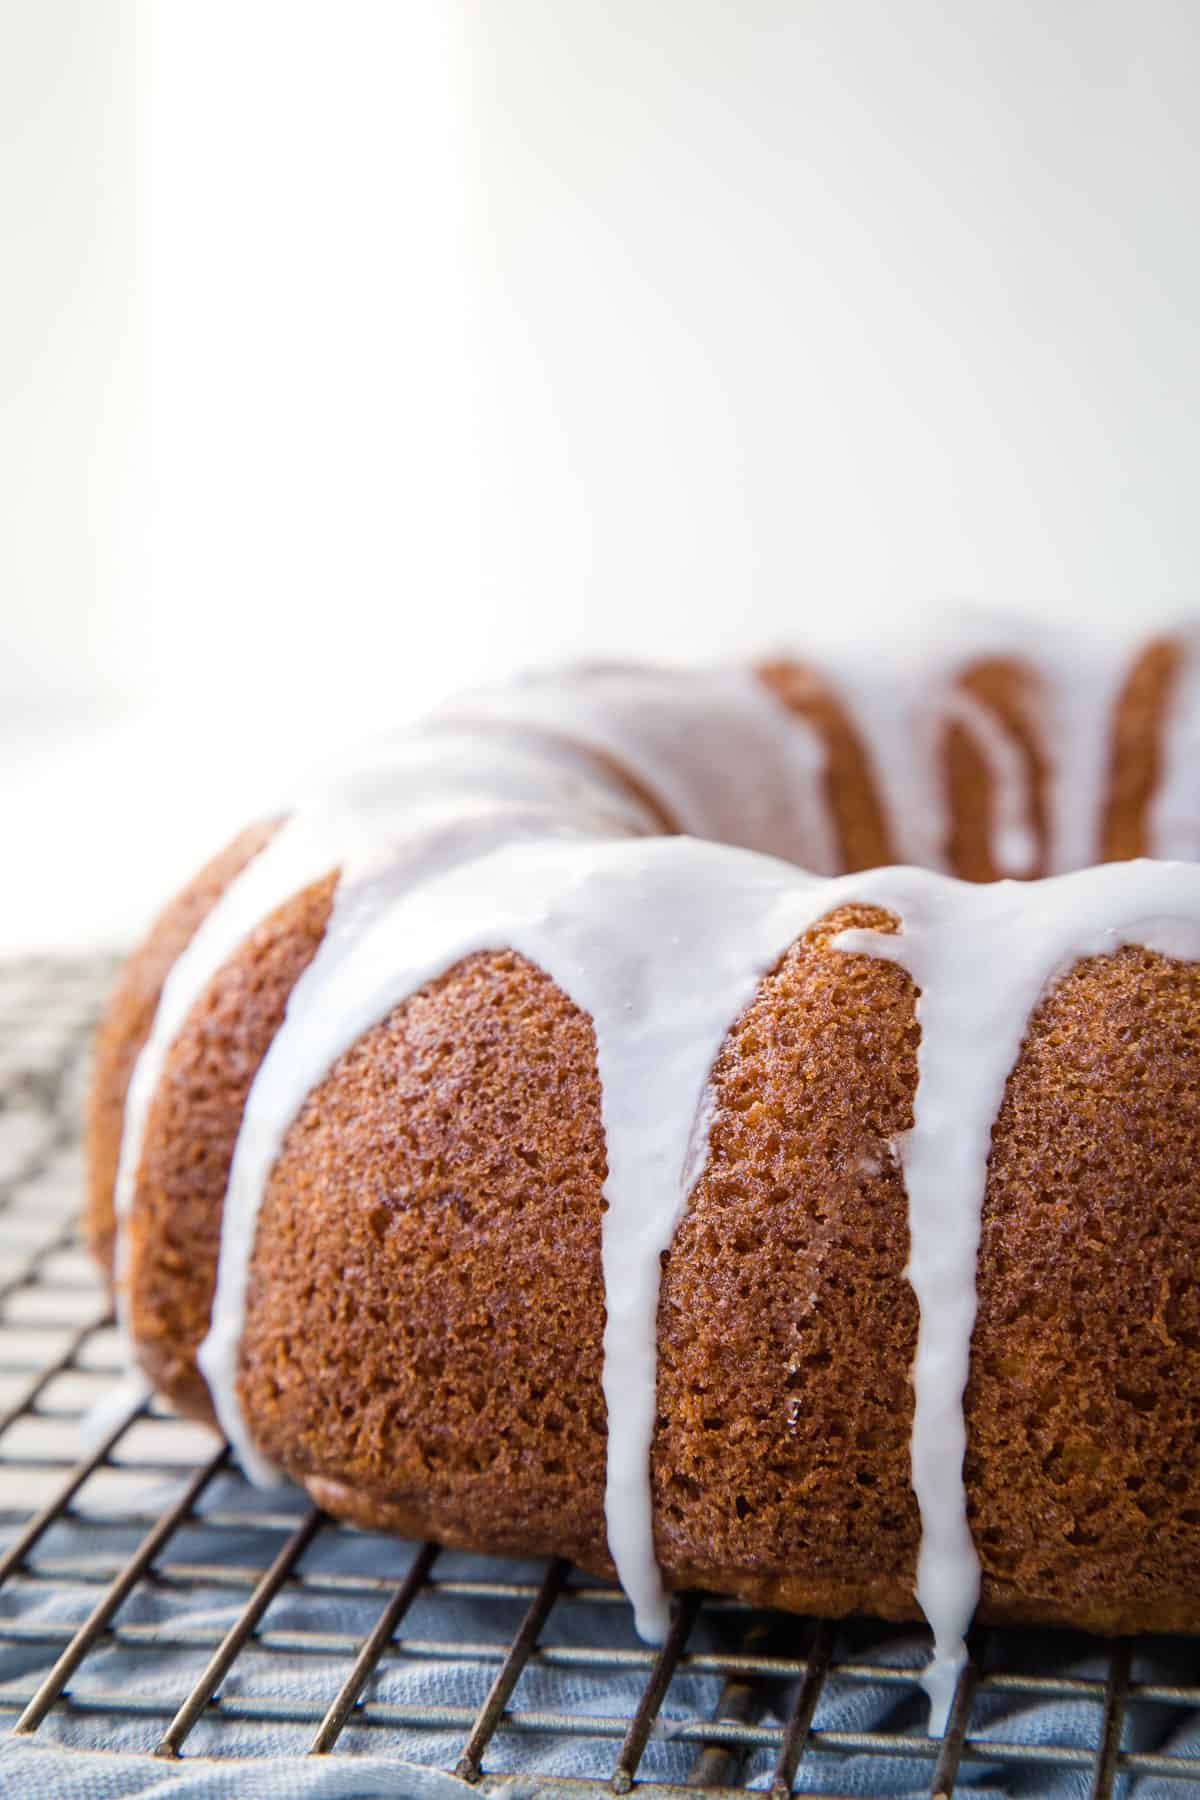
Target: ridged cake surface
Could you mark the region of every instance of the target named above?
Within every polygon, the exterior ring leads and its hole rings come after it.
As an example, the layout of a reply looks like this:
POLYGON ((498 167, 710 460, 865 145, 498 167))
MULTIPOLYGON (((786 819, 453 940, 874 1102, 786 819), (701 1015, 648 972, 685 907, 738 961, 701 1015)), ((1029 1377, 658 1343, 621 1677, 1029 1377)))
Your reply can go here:
POLYGON ((134 1353, 154 1383, 193 1416, 220 1419, 253 1474, 288 1473, 337 1515, 474 1548, 562 1553, 625 1582, 647 1636, 662 1633, 667 1588, 697 1584, 796 1609, 931 1620, 935 1714, 945 1710, 971 1615, 1122 1631, 1200 1628, 1200 1204, 1200 835, 1198 651, 1185 631, 1111 649, 955 634, 937 654, 874 671, 804 656, 712 673, 597 667, 478 693, 333 770, 309 797, 236 840, 167 911, 123 975, 99 1040, 90 1114, 90 1229, 134 1353))

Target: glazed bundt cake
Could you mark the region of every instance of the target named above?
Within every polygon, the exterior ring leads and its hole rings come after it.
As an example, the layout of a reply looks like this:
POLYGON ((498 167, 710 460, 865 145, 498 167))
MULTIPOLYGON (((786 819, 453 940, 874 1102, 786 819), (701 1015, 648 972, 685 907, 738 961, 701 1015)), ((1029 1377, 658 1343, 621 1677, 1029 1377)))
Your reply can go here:
POLYGON ((944 1711, 971 1616, 1119 1632, 1200 1628, 1200 910, 1197 650, 1176 633, 1129 652, 968 644, 876 680, 807 658, 709 674, 598 666, 473 696, 335 771, 310 800, 237 839, 170 907, 125 969, 99 1037, 90 1112, 90 1232, 134 1354, 153 1383, 190 1415, 219 1421, 256 1478, 286 1471, 336 1516, 482 1550, 561 1553, 624 1582, 646 1636, 663 1632, 667 1588, 698 1585, 793 1609, 930 1619, 935 1710, 944 1711))

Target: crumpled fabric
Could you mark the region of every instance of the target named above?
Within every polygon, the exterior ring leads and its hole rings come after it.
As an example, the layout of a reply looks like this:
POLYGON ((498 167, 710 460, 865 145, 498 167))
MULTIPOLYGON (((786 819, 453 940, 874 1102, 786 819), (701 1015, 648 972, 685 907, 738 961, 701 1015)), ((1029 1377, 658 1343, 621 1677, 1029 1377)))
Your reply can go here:
POLYGON ((0 1744, 0 1793, 37 1800, 209 1800, 357 1800, 470 1800, 476 1790, 453 1776, 397 1761, 323 1758, 300 1764, 295 1757, 237 1758, 175 1768, 162 1762, 148 1765, 145 1757, 82 1750, 68 1756, 51 1746, 12 1738, 0 1744))
MULTIPOLYGON (((116 1619, 144 1633, 136 1643, 101 1640, 69 1684, 74 1705, 55 1707, 32 1738, 0 1738, 0 1795, 61 1800, 203 1800, 232 1794, 254 1800, 396 1796, 401 1800, 460 1800, 469 1790, 452 1775, 467 1734, 467 1726, 367 1724, 353 1716, 331 1755, 306 1758, 317 1723, 390 1595, 339 1588, 338 1580, 402 1578, 415 1552, 410 1543, 330 1527, 316 1534, 298 1571, 329 1586, 287 1585, 271 1603, 253 1642, 240 1653, 219 1691, 232 1712, 208 1708, 173 1763, 149 1755, 213 1651, 212 1635, 234 1623, 249 1590, 220 1580, 223 1568, 264 1569, 280 1548, 280 1531, 253 1523, 254 1513, 303 1513, 305 1502, 292 1491, 258 1494, 232 1472, 211 1483, 195 1516, 167 1544, 156 1577, 139 1584, 116 1619), (341 1633, 347 1641, 332 1652, 280 1648, 279 1640, 307 1633, 341 1633), (264 1721, 230 1715, 263 1699, 283 1704, 283 1715, 264 1721), (207 1638, 165 1649, 153 1639, 156 1626, 177 1640, 205 1630, 207 1638), (130 1711, 89 1710, 115 1695, 130 1697, 130 1711), (234 1509, 247 1521, 234 1527, 210 1516, 234 1509), (172 1572, 191 1564, 186 1582, 172 1572)), ((572 1650, 642 1651, 624 1603, 584 1601, 568 1589, 551 1612, 540 1646, 566 1655, 526 1666, 510 1705, 516 1712, 567 1712, 578 1722, 571 1735, 500 1727, 484 1755, 485 1772, 514 1778, 513 1800, 554 1790, 555 1777, 611 1778, 623 1728, 587 1732, 588 1719, 628 1721, 644 1688, 648 1667, 570 1660, 572 1650)), ((528 1607, 528 1598, 450 1594, 436 1586, 418 1595, 363 1695, 371 1705, 478 1709, 492 1683, 500 1658, 463 1654, 467 1646, 506 1647, 528 1607)), ((122 1559, 138 1546, 140 1530, 117 1517, 67 1519, 54 1525, 31 1556, 32 1571, 0 1588, 0 1688, 27 1694, 54 1662, 63 1643, 5 1637, 4 1624, 76 1626, 87 1617, 102 1589, 98 1583, 64 1579, 60 1565, 122 1559)), ((814 1720, 816 1730, 922 1735, 927 1711, 916 1683, 862 1683, 837 1674, 838 1660, 873 1661, 904 1671, 919 1668, 928 1650, 927 1634, 858 1622, 842 1630, 814 1720)), ((1096 1748, 1102 1724, 1099 1701, 985 1692, 976 1697, 970 1733, 974 1740, 1096 1748)), ((703 1746, 677 1736, 680 1726, 717 1715, 722 1678, 685 1662, 672 1681, 638 1771, 639 1780, 687 1782, 703 1746)), ((809 1749, 796 1772, 796 1792, 873 1796, 927 1795, 933 1765, 927 1756, 835 1755, 809 1749)), ((1197 1758, 1196 1783, 1144 1776, 1128 1789, 1139 1800, 1175 1800, 1200 1790, 1200 1716, 1181 1707, 1138 1702, 1131 1707, 1123 1746, 1197 1758)), ((964 1761, 955 1791, 1002 1800, 1083 1800, 1090 1790, 1090 1768, 1019 1767, 999 1756, 994 1762, 964 1761)), ((997 1634, 990 1667, 1104 1679, 1106 1661, 1094 1642, 1064 1634, 997 1634)), ((1134 1680, 1195 1683, 1200 1667, 1195 1643, 1162 1639, 1139 1644, 1134 1680)), ((433 1581, 539 1581, 545 1564, 495 1561, 444 1551, 433 1565, 433 1581)), ((735 1609, 706 1608, 689 1642, 689 1654, 739 1649, 751 1617, 735 1609)), ((810 1627, 778 1617, 767 1648, 778 1654, 804 1654, 810 1627)), ((765 1745, 751 1753, 735 1779, 755 1789, 768 1788, 777 1750, 765 1745)), ((794 1683, 765 1683, 761 1725, 778 1725, 795 1695, 794 1683)), ((165 1483, 146 1498, 149 1509, 172 1499, 179 1485, 165 1483)))

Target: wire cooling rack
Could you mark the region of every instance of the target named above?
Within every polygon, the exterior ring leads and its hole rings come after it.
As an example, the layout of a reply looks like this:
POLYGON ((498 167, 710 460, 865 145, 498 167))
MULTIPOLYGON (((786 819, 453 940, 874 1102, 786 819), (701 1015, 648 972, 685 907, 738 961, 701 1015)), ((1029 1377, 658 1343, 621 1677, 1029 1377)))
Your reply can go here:
POLYGON ((1188 1639, 1100 1642, 1059 1634, 978 1633, 943 1742, 927 1738, 916 1673, 928 1649, 920 1633, 764 1614, 729 1600, 690 1596, 678 1604, 668 1642, 658 1651, 638 1643, 620 1592, 563 1564, 506 1564, 347 1530, 289 1491, 264 1496, 243 1483, 225 1447, 160 1405, 120 1390, 101 1443, 82 1451, 80 1422, 120 1378, 120 1353, 107 1304, 76 1235, 82 1176, 77 1125, 91 1029, 113 967, 92 958, 0 964, 0 1719, 70 1755, 93 1748, 198 1761, 251 1754, 395 1757, 397 1772, 424 1764, 498 1795, 640 1794, 662 1800, 702 1788, 715 1795, 986 1793, 1000 1795, 1200 1794, 1200 1646, 1188 1639))

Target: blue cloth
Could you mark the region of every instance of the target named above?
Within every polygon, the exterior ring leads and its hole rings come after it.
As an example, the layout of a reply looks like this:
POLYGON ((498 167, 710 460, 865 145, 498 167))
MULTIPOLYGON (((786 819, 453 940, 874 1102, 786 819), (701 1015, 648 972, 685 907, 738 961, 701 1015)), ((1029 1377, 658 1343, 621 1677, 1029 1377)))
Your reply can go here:
POLYGON ((295 1757, 235 1758, 178 1767, 141 1757, 83 1750, 69 1755, 33 1741, 11 1739, 0 1744, 0 1794, 31 1800, 193 1800, 365 1800, 471 1800, 478 1791, 454 1777, 412 1765, 375 1758, 321 1758, 301 1763, 295 1757))
MULTIPOLYGON (((295 1493, 256 1494, 233 1473, 211 1484, 197 1517, 169 1541, 155 1579, 140 1583, 118 1614, 118 1626, 135 1628, 133 1641, 101 1640, 71 1679, 75 1707, 56 1706, 33 1738, 0 1738, 0 1796, 208 1800, 208 1796, 293 1797, 399 1796, 401 1800, 459 1800, 470 1791, 452 1775, 467 1729, 350 1723, 331 1756, 305 1758, 315 1727, 312 1720, 239 1720, 216 1708, 203 1714, 175 1764, 148 1755, 212 1653, 213 1637, 236 1619, 249 1589, 221 1582, 222 1568, 264 1569, 280 1548, 280 1531, 253 1523, 253 1512, 303 1511, 295 1493), (159 1702, 157 1712, 86 1710, 114 1695, 159 1702), (210 1516, 231 1509, 248 1518, 235 1528, 210 1516), (159 1626, 177 1642, 166 1649, 155 1640, 159 1626)), ((333 1698, 389 1595, 338 1586, 341 1578, 400 1578, 414 1548, 383 1537, 331 1529, 318 1532, 298 1566, 311 1585, 287 1585, 268 1608, 257 1639, 239 1655, 220 1692, 234 1706, 262 1698, 299 1703, 319 1715, 333 1698), (289 1652, 278 1641, 304 1633, 344 1634, 346 1645, 289 1652)), ((461 1654, 462 1645, 505 1647, 527 1607, 528 1598, 452 1595, 436 1586, 418 1596, 363 1696, 373 1704, 478 1709, 500 1660, 461 1654)), ((64 1580, 64 1565, 97 1573, 129 1555, 141 1533, 116 1517, 64 1520, 53 1527, 31 1557, 35 1579, 19 1576, 0 1591, 0 1685, 26 1694, 54 1662, 64 1641, 4 1638, 4 1624, 74 1626, 87 1617, 102 1589, 97 1581, 64 1580)), ((868 1660, 915 1671, 927 1652, 927 1636, 859 1623, 843 1632, 816 1714, 816 1730, 922 1734, 927 1714, 916 1684, 863 1683, 837 1675, 837 1660, 868 1660)), ((529 1664, 510 1703, 517 1712, 552 1711, 601 1720, 628 1719, 645 1684, 647 1668, 567 1657, 529 1664)), ((976 1699, 971 1738, 1096 1749, 1101 1725, 1100 1701, 986 1692, 976 1699)), ((521 1779, 513 1799, 566 1775, 609 1779, 620 1739, 609 1733, 563 1735, 500 1729, 485 1754, 485 1771, 521 1779)), ((927 1794, 932 1768, 929 1758, 810 1752, 797 1771, 796 1791, 886 1796, 927 1794)), ((701 1746, 677 1736, 679 1725, 715 1716, 722 1679, 685 1664, 672 1681, 638 1778, 686 1782, 701 1746)), ((1181 1707, 1138 1702, 1131 1706, 1124 1746, 1197 1757, 1196 1783, 1144 1777, 1132 1789, 1138 1800, 1173 1800, 1200 1791, 1200 1718, 1181 1707)), ((1072 1800, 1089 1792, 1088 1768, 1018 1767, 1001 1760, 963 1764, 957 1791, 1001 1800, 1072 1800)), ((581 1600, 569 1591, 555 1606, 541 1641, 550 1650, 640 1651, 627 1606, 581 1600)), ((1104 1678, 1105 1662, 1093 1643, 1063 1635, 1003 1636, 1004 1669, 1104 1678)), ((1138 1648, 1134 1680, 1192 1684, 1200 1673, 1195 1644, 1151 1639, 1138 1648)), ((489 1562, 446 1551, 434 1564, 434 1580, 540 1580, 543 1565, 489 1562)), ((738 1648, 745 1614, 706 1610, 688 1649, 716 1651, 738 1648)), ((751 1755, 739 1779, 756 1788, 768 1787, 777 1750, 766 1745, 751 1755)), ((778 1724, 795 1692, 782 1682, 767 1686, 762 1724, 778 1724)), ((777 1652, 802 1654, 808 1627, 780 1620, 777 1652)), ((145 1499, 150 1510, 178 1491, 166 1483, 145 1499)))

